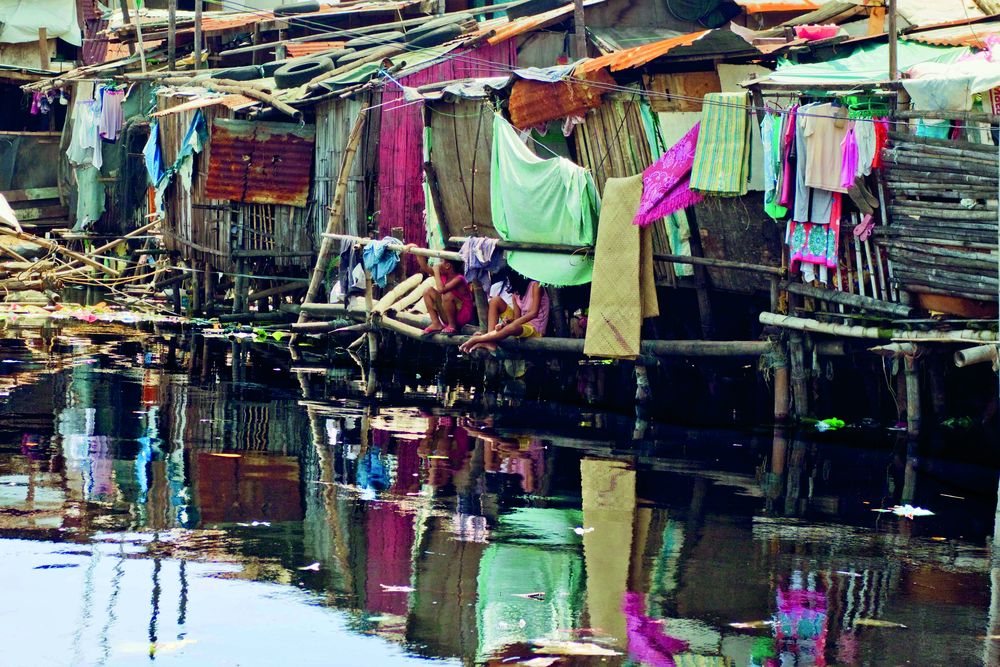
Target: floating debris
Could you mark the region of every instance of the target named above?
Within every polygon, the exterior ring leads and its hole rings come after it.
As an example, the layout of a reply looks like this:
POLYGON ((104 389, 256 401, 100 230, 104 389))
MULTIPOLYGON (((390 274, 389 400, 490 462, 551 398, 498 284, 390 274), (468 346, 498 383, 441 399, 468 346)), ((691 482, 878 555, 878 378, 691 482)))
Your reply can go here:
POLYGON ((759 621, 741 622, 735 622, 727 624, 731 627, 737 629, 761 629, 768 628, 774 625, 774 622, 770 620, 757 620, 759 621))
POLYGON ((380 584, 382 591, 388 593, 405 593, 414 592, 416 589, 410 586, 398 585, 390 585, 380 584))
POLYGON ((917 517, 929 516, 933 516, 934 512, 920 507, 916 507, 909 504, 897 505, 887 509, 873 509, 872 512, 887 513, 892 513, 898 516, 910 519, 917 517))
POLYGON ((615 656, 622 655, 622 653, 601 646, 593 643, 585 642, 561 641, 550 641, 542 643, 535 643, 535 651, 542 654, 576 656, 615 656))
POLYGON ((596 529, 593 527, 576 527, 572 530, 578 535, 582 535, 590 533, 596 529))
POLYGON ((859 618, 854 621, 854 625, 883 628, 907 628, 907 626, 903 624, 895 622, 869 618, 859 618))
POLYGON ((313 572, 321 570, 321 565, 319 562, 315 562, 309 565, 297 568, 298 570, 303 571, 313 571, 313 572))

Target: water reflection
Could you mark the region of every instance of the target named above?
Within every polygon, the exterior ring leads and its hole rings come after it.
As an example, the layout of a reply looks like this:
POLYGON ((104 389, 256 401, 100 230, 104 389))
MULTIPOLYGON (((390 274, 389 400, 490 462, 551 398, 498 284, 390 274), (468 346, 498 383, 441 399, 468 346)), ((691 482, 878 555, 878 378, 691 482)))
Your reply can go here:
MULTIPOLYGON (((415 656, 473 664, 719 666, 934 664, 996 664, 997 582, 987 546, 995 536, 996 469, 979 461, 935 456, 908 442, 855 434, 854 445, 806 440, 792 432, 752 433, 649 427, 646 439, 634 440, 632 425, 608 416, 576 414, 572 421, 520 411, 489 416, 404 407, 379 409, 300 397, 311 380, 291 375, 270 353, 163 337, 52 331, 25 335, 3 347, 11 361, 0 423, 0 585, 6 590, 0 608, 7 630, 40 641, 44 633, 24 610, 56 607, 57 634, 45 638, 53 664, 134 664, 137 658, 191 664, 267 664, 266 636, 297 664, 331 664, 350 643, 383 664, 401 664, 415 656), (900 503, 929 505, 937 514, 916 521, 870 511, 900 503), (329 634, 304 632, 303 622, 329 629, 329 634)), ((14 664, 42 664, 15 650, 14 664)))

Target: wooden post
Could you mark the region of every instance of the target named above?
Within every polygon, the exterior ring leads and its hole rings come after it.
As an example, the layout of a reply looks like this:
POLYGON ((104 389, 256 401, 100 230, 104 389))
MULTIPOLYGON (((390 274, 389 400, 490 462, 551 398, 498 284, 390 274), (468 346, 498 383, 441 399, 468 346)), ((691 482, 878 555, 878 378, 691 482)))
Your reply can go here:
POLYGON ((904 374, 905 372, 907 432, 912 438, 919 435, 921 428, 921 406, 919 364, 915 356, 907 355, 904 359, 904 374))
POLYGON ((201 69, 202 54, 203 46, 202 23, 203 4, 204 0, 195 0, 194 37, 194 48, 193 52, 194 60, 194 69, 197 70, 201 69))
POLYGON ((788 421, 790 396, 789 391, 789 372, 787 346, 782 341, 778 353, 774 355, 773 371, 774 375, 774 419, 776 423, 782 423, 788 421))
POLYGON ((44 70, 49 70, 50 66, 49 50, 48 46, 47 29, 41 26, 38 30, 40 68, 44 70))
MULTIPOLYGON (((125 25, 131 23, 131 19, 128 4, 128 0, 120 0, 123 17, 123 21, 125 25)), ((135 54, 135 45, 133 42, 129 41, 127 46, 130 57, 135 54)))
POLYGON ((214 274, 210 263, 207 261, 203 263, 203 285, 204 293, 202 301, 202 306, 206 315, 210 315, 214 309, 214 274))
POLYGON ((176 22, 177 0, 168 0, 168 27, 167 42, 168 68, 171 72, 176 70, 176 22))
MULTIPOLYGON (((252 36, 252 43, 255 45, 260 44, 261 40, 260 22, 254 24, 252 36)), ((260 61, 260 51, 253 51, 251 57, 251 65, 258 65, 260 61)))
POLYGON ((249 282, 246 276, 246 269, 245 260, 239 258, 236 265, 237 274, 234 283, 233 313, 242 313, 247 311, 247 299, 249 282))
POLYGON ((473 282, 472 288, 479 324, 479 330, 485 332, 488 325, 488 298, 484 291, 480 282, 477 280, 473 282))
POLYGON ((898 59, 897 55, 898 39, 897 6, 896 0, 887 0, 888 26, 889 52, 889 79, 893 81, 898 80, 898 59))
MULTIPOLYGON (((695 264, 693 272, 703 339, 710 339, 714 337, 714 326, 709 291, 707 287, 707 272, 704 266, 695 264)), ((692 256, 704 256, 703 249, 701 242, 700 231, 693 208, 688 208, 687 213, 690 230, 690 236, 689 240, 692 256)))
MULTIPOLYGON (((347 187, 356 152, 361 139, 367 111, 361 110, 358 115, 346 145, 335 189, 334 199, 327 222, 326 234, 334 234, 341 225, 343 219, 347 187)), ((327 266, 333 250, 333 239, 325 235, 322 240, 320 248, 303 303, 308 304, 314 302, 319 294, 327 266)), ((298 322, 304 322, 309 318, 307 313, 304 309, 300 314, 298 322)), ((294 343, 295 335, 290 338, 290 345, 294 343)))
POLYGON ((189 312, 190 316, 198 316, 202 311, 200 279, 200 270, 197 262, 195 262, 192 267, 190 285, 189 312))
MULTIPOLYGON (((377 339, 375 333, 370 329, 366 335, 368 344, 369 362, 369 366, 365 392, 366 396, 371 397, 376 393, 377 387, 377 372, 375 366, 377 359, 377 339)), ((373 279, 371 273, 365 270, 365 302, 366 321, 370 328, 373 323, 373 279)))
MULTIPOLYGON (((137 48, 140 59, 141 71, 146 74, 147 69, 141 24, 138 8, 132 20, 136 30, 137 40, 137 48)), ((128 0, 121 0, 123 7, 123 16, 128 11, 127 6, 128 0)))
POLYGON ((584 9, 583 0, 574 0, 574 58, 579 59, 586 58, 588 52, 584 9))
POLYGON ((808 416, 809 410, 808 389, 804 353, 804 342, 802 334, 794 332, 789 335, 789 347, 792 393, 794 404, 794 413, 797 418, 802 418, 808 416))

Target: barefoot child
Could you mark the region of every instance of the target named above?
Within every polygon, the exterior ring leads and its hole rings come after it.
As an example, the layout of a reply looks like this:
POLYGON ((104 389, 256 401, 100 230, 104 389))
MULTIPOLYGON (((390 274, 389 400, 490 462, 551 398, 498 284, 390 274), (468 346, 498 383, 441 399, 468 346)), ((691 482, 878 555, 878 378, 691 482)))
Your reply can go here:
MULTIPOLYGON (((472 321, 474 312, 474 299, 469 285, 464 275, 458 272, 455 264, 449 260, 442 259, 432 267, 428 266, 425 256, 416 255, 420 272, 434 277, 435 284, 425 292, 423 297, 431 323, 424 330, 424 334, 431 334, 439 332, 446 334, 454 334, 472 321)), ((407 247, 417 247, 414 243, 407 247)))
POLYGON ((490 301, 488 328, 486 332, 474 335, 459 348, 466 353, 481 348, 491 351, 497 350, 497 343, 509 337, 522 338, 543 337, 546 329, 549 313, 549 298, 546 291, 537 281, 533 281, 512 270, 507 279, 508 285, 513 297, 513 305, 508 305, 500 295, 490 301))

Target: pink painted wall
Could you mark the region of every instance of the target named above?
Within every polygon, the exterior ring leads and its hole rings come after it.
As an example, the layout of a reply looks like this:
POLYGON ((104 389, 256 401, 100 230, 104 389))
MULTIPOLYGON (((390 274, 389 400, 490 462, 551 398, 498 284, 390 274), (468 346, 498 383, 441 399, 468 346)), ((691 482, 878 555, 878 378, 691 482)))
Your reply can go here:
MULTIPOLYGON (((422 187, 423 161, 423 104, 413 104, 401 107, 403 94, 399 87, 390 83, 384 87, 382 102, 382 118, 380 134, 378 187, 379 197, 379 231, 381 236, 389 235, 392 227, 404 227, 404 241, 426 245, 426 235, 423 217, 424 199, 422 187)), ((432 83, 460 79, 506 75, 516 63, 515 39, 496 45, 484 44, 474 49, 461 52, 459 57, 454 57, 425 69, 402 78, 401 83, 414 88, 432 83)))

